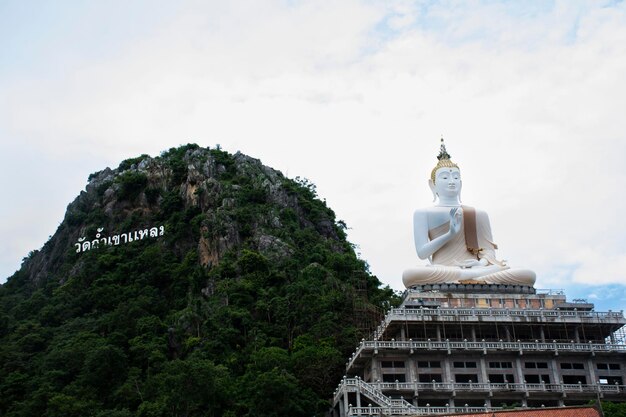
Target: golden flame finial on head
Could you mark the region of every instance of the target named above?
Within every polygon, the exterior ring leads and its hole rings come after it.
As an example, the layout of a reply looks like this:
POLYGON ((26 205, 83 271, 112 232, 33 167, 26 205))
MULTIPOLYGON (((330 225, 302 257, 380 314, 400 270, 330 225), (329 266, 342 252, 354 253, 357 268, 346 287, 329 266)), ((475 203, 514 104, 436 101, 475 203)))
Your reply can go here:
POLYGON ((450 160, 451 156, 448 153, 445 146, 443 137, 442 136, 439 155, 437 156, 438 162, 436 166, 433 169, 431 173, 431 179, 435 184, 435 179, 436 171, 440 168, 444 167, 449 168, 455 168, 459 169, 459 166, 450 160))

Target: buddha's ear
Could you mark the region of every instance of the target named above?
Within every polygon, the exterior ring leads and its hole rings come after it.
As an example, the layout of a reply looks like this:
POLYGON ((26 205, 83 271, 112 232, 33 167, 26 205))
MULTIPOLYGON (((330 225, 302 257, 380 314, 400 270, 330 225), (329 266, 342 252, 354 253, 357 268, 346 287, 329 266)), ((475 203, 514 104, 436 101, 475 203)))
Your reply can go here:
POLYGON ((458 196, 459 203, 462 203, 461 197, 462 187, 462 181, 460 181, 460 186, 458 196))
POLYGON ((437 199, 437 195, 434 182, 433 183, 432 179, 429 179, 428 182, 430 188, 433 195, 433 201, 434 203, 437 199))

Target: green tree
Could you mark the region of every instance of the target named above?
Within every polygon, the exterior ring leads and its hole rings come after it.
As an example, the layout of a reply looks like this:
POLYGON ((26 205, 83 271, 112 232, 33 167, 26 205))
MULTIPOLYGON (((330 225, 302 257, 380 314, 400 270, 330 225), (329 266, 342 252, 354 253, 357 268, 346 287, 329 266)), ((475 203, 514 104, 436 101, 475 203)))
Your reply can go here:
POLYGON ((140 406, 138 416, 169 416, 174 417, 213 416, 220 416, 228 406, 230 399, 230 389, 228 381, 229 376, 227 371, 224 367, 215 365, 212 361, 191 357, 186 360, 175 360, 167 363, 161 372, 150 378, 146 401, 140 406))
POLYGON ((619 403, 601 401, 601 406, 605 417, 626 417, 626 403, 623 402, 619 403))
POLYGON ((318 411, 318 405, 315 400, 315 396, 307 389, 300 386, 295 376, 283 369, 275 368, 267 372, 248 374, 242 380, 245 385, 244 390, 245 396, 241 399, 247 406, 248 411, 246 415, 252 417, 310 416, 318 411))

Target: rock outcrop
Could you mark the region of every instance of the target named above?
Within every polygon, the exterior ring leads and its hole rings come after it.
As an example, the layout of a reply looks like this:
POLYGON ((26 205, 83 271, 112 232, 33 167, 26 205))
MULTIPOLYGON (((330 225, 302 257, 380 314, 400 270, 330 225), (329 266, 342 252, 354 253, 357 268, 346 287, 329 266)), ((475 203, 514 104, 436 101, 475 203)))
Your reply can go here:
MULTIPOLYGON (((260 161, 240 153, 231 155, 218 149, 210 149, 189 145, 165 152, 159 157, 142 156, 124 161, 115 169, 107 168, 90 176, 86 189, 68 206, 65 218, 54 235, 40 251, 35 251, 25 262, 28 280, 35 288, 48 279, 64 280, 74 272, 62 269, 77 241, 82 237, 92 238, 98 227, 107 235, 123 233, 122 229, 131 227, 142 228, 163 220, 173 211, 194 211, 199 233, 196 237, 177 242, 181 251, 196 246, 200 263, 207 268, 218 265, 225 253, 246 241, 246 246, 275 261, 293 253, 295 242, 286 234, 282 218, 295 222, 299 227, 312 228, 335 243, 336 250, 345 250, 344 235, 340 226, 335 223, 334 213, 318 200, 311 201, 315 196, 314 187, 305 180, 299 182, 287 179, 278 171, 263 165, 260 161)), ((169 234, 176 233, 175 223, 166 225, 169 234)))

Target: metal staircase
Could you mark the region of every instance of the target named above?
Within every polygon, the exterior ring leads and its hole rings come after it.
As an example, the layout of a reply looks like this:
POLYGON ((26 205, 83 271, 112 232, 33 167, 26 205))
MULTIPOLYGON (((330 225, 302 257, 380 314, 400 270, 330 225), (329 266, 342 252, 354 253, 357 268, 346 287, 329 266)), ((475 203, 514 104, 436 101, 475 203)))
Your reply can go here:
MULTIPOLYGON (((353 392, 362 395, 377 404, 379 407, 372 407, 371 404, 367 407, 360 407, 359 403, 355 409, 350 403, 349 408, 353 411, 363 409, 375 409, 379 412, 382 411, 386 414, 403 415, 414 415, 421 414, 421 409, 412 405, 404 399, 393 399, 383 394, 378 387, 367 383, 358 377, 356 378, 344 378, 335 392, 334 397, 334 405, 338 404, 348 393, 353 392)), ((357 415, 348 411, 347 416, 358 415, 364 414, 360 412, 357 415)))

